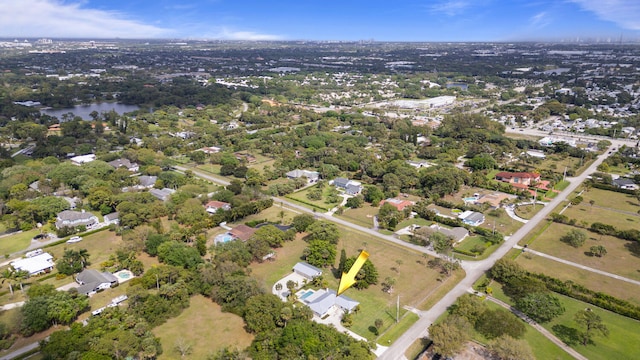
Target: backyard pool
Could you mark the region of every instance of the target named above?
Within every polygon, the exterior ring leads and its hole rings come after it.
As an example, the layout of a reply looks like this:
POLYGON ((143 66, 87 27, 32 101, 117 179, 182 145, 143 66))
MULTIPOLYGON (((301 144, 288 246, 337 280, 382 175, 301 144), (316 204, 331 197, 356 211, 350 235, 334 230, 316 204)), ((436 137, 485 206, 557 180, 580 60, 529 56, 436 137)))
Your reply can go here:
POLYGON ((303 290, 297 293, 298 297, 300 300, 304 300, 313 294, 315 292, 312 290, 303 290))
POLYGON ((225 243, 230 241, 233 240, 233 236, 232 235, 228 233, 224 233, 224 234, 217 235, 214 240, 216 244, 221 243, 225 243))
POLYGON ((127 281, 134 277, 133 273, 131 271, 127 270, 121 270, 112 274, 118 279, 118 283, 122 283, 127 281))

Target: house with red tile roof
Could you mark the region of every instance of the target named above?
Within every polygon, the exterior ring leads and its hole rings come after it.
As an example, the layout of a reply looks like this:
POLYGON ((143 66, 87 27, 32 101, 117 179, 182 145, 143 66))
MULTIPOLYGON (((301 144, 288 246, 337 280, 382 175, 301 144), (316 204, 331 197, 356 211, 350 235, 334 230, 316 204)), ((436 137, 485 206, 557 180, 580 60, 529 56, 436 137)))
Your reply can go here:
POLYGON ((410 206, 415 205, 415 202, 407 200, 400 199, 394 198, 390 198, 380 201, 379 205, 381 206, 386 203, 387 203, 393 206, 399 211, 403 211, 406 207, 410 206))
POLYGON ((204 206, 206 211, 211 214, 214 214, 220 209, 227 211, 231 209, 231 205, 229 203, 218 201, 214 200, 210 201, 204 206))
POLYGON ((252 236, 253 236, 257 229, 249 227, 249 226, 242 224, 241 224, 229 231, 230 234, 235 238, 245 242, 252 236))
POLYGON ((540 181, 540 174, 527 172, 500 172, 495 175, 495 179, 499 181, 506 182, 521 188, 530 186, 534 183, 540 181))

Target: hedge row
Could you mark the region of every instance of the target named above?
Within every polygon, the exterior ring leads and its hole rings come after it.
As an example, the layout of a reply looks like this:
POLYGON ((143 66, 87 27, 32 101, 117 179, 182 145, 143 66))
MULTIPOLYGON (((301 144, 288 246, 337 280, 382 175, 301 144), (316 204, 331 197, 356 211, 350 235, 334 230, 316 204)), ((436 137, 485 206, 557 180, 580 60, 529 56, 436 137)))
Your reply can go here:
POLYGON ((528 273, 529 276, 535 277, 543 281, 549 290, 565 295, 578 300, 583 301, 633 319, 640 320, 640 307, 639 307, 628 302, 603 293, 594 291, 570 281, 563 281, 543 274, 533 273, 528 273))

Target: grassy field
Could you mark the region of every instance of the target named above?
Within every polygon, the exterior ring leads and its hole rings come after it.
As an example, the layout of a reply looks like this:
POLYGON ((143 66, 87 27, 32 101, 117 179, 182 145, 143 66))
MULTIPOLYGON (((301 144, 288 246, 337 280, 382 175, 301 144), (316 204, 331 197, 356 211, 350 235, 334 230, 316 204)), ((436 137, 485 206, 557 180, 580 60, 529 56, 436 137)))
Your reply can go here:
POLYGON ((527 270, 533 272, 540 273, 557 278, 563 281, 569 280, 593 290, 611 295, 615 297, 629 301, 640 306, 640 292, 637 286, 622 281, 567 265, 555 261, 525 253, 516 259, 517 263, 527 270))
MULTIPOLYGON (((590 207, 589 200, 595 200, 594 206, 597 206, 625 211, 636 213, 640 208, 640 204, 636 198, 630 194, 626 194, 610 191, 592 188, 588 191, 585 191, 582 195, 584 199, 583 204, 586 208, 590 207)), ((595 213, 597 210, 593 209, 595 213)))
POLYGON ((337 216, 355 224, 363 226, 369 228, 373 227, 373 217, 378 214, 379 208, 375 207, 367 203, 365 203, 362 208, 348 209, 344 210, 343 214, 337 216))
POLYGON ((243 319, 236 315, 222 312, 219 305, 204 297, 199 295, 191 298, 190 306, 178 316, 155 328, 152 332, 160 338, 164 352, 157 359, 179 359, 180 355, 175 349, 176 341, 182 338, 193 349, 188 358, 193 359, 204 359, 218 350, 229 346, 233 348, 244 349, 252 342, 253 336, 244 331, 244 324, 243 319))
MULTIPOLYGON (((339 203, 328 204, 325 200, 327 196, 332 190, 332 186, 326 185, 324 186, 322 198, 319 200, 311 200, 306 196, 311 190, 316 188, 318 186, 312 186, 305 189, 304 190, 287 195, 287 198, 298 201, 304 206, 312 208, 314 206, 322 210, 327 211, 332 208, 338 205, 339 203)), ((342 201, 342 197, 339 197, 339 200, 342 201)))
POLYGON ((640 348, 638 344, 640 341, 640 322, 632 319, 621 316, 605 310, 600 309, 589 304, 572 299, 558 294, 558 296, 566 310, 565 313, 549 323, 542 325, 547 329, 567 343, 590 360, 625 359, 631 360, 640 358, 640 348), (602 322, 606 325, 609 330, 610 334, 607 338, 600 337, 596 337, 593 344, 588 344, 586 347, 578 343, 574 343, 575 339, 569 335, 561 335, 564 333, 570 333, 572 329, 581 329, 580 325, 573 320, 574 314, 587 308, 590 308, 602 318, 602 322))
MULTIPOLYGON (((594 222, 602 222, 613 226, 620 230, 636 229, 640 228, 640 217, 636 212, 632 213, 622 212, 614 209, 598 207, 595 203, 593 208, 587 201, 583 201, 582 203, 576 206, 570 206, 563 214, 572 219, 576 219, 579 224, 583 222, 590 224, 594 222)), ((635 208, 640 210, 640 206, 635 208)))
POLYGON ((638 261, 638 256, 628 249, 629 245, 634 243, 609 236, 603 236, 581 229, 581 231, 587 235, 587 239, 584 245, 579 248, 575 248, 559 240, 564 235, 576 227, 556 223, 552 223, 547 230, 538 236, 538 238, 529 245, 531 249, 594 268, 620 275, 631 279, 640 280, 640 264, 638 261), (607 254, 602 257, 589 256, 589 248, 595 245, 603 245, 607 250, 607 254))
POLYGON ((515 214, 521 218, 526 219, 530 219, 536 214, 543 208, 544 208, 544 205, 540 204, 536 204, 534 205, 529 205, 517 206, 515 209, 515 214))
POLYGON ((11 254, 20 251, 24 250, 30 246, 32 238, 40 233, 40 229, 33 229, 31 230, 11 235, 0 238, 0 255, 11 254))

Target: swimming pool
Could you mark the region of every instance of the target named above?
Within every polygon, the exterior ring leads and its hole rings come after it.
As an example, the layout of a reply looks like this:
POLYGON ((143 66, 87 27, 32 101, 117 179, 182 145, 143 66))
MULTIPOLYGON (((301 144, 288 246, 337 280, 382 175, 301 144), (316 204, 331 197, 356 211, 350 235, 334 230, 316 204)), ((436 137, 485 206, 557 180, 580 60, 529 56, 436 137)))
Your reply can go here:
POLYGON ((474 202, 478 200, 478 198, 476 197, 467 197, 462 199, 464 200, 462 201, 469 202, 474 202))
POLYGON ((124 269, 112 274, 118 279, 118 283, 122 283, 129 280, 134 277, 133 273, 131 271, 124 269))
POLYGON ((232 235, 228 233, 224 233, 224 234, 217 235, 215 238, 215 243, 225 243, 230 241, 234 239, 232 235))
POLYGON ((315 292, 312 290, 306 290, 305 292, 299 295, 299 299, 302 300, 303 300, 312 295, 315 292))

